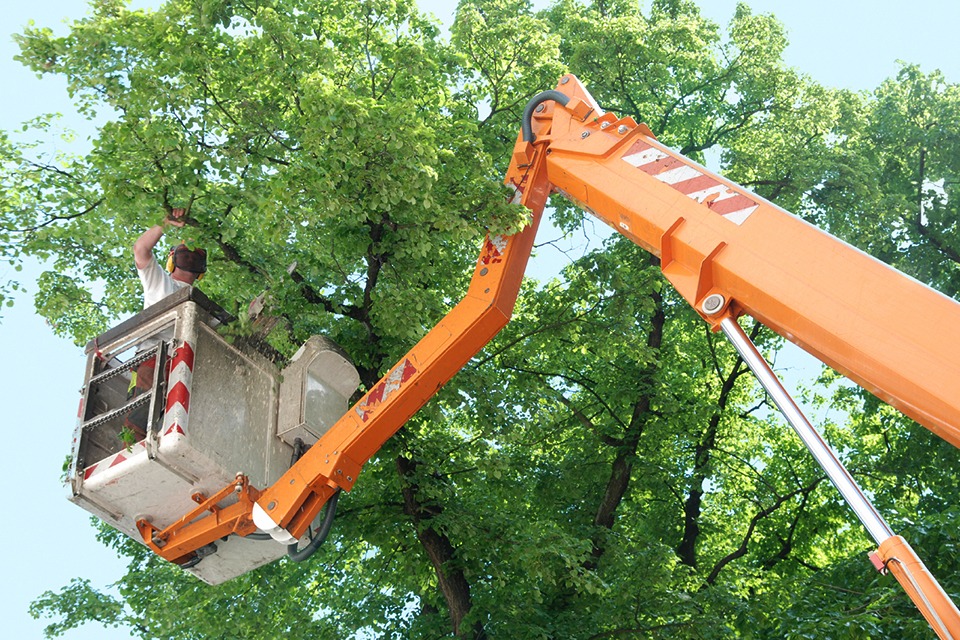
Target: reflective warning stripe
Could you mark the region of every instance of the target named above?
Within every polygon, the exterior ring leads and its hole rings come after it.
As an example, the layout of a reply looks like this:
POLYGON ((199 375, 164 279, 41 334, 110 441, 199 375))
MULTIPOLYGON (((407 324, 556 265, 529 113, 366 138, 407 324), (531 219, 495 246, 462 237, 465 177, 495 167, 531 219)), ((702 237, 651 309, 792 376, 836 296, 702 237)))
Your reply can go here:
POLYGON ((403 362, 393 370, 356 405, 355 410, 358 416, 365 422, 369 419, 372 413, 407 381, 417 373, 417 369, 409 359, 405 358, 403 362))
MULTIPOLYGON (((182 346, 175 350, 171 358, 168 382, 171 386, 166 398, 164 421, 161 437, 173 434, 186 436, 185 425, 187 424, 190 400, 190 391, 195 355, 192 345, 185 341, 182 346)), ((85 481, 125 462, 138 454, 146 452, 146 442, 141 440, 117 453, 101 460, 83 469, 83 476, 85 481)), ((79 414, 82 417, 82 399, 79 414)))
POLYGON ((117 453, 107 457, 94 464, 89 466, 84 469, 83 476, 85 481, 110 469, 119 465, 133 457, 146 452, 146 448, 145 441, 139 441, 117 453))
POLYGON ((171 358, 169 375, 168 379, 169 389, 166 399, 164 425, 161 436, 165 436, 173 434, 185 435, 188 422, 192 377, 195 355, 192 345, 188 342, 184 341, 182 345, 175 350, 171 358))
POLYGON ((702 204, 731 222, 740 225, 759 207, 755 197, 747 192, 738 190, 722 182, 714 176, 703 172, 696 166, 692 166, 643 140, 637 140, 622 158, 626 162, 702 204))

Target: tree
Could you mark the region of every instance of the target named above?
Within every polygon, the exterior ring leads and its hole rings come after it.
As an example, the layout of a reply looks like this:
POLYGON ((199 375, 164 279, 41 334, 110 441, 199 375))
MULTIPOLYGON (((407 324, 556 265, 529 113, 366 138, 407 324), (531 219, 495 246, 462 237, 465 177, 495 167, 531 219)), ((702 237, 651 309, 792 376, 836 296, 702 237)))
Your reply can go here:
MULTIPOLYGON (((665 142, 696 158, 718 158, 729 175, 776 201, 884 254, 883 226, 849 215, 851 201, 877 216, 889 196, 915 205, 901 220, 922 225, 901 249, 922 276, 934 251, 949 258, 950 157, 916 131, 911 148, 937 171, 912 176, 895 162, 901 141, 887 135, 907 113, 948 113, 954 88, 925 79, 919 71, 883 86, 875 98, 828 90, 782 65, 784 37, 778 22, 740 7, 724 35, 687 0, 656 0, 647 13, 631 2, 561 0, 538 14, 524 0, 463 0, 448 44, 410 1, 171 0, 156 12, 130 12, 117 0, 102 0, 61 39, 38 27, 20 35, 21 60, 39 73, 62 73, 86 114, 108 113, 88 156, 37 160, 29 146, 3 142, 3 257, 48 256, 54 267, 40 278, 37 307, 57 331, 83 342, 139 303, 127 248, 143 227, 174 206, 190 204, 188 235, 212 249, 207 294, 234 311, 268 288, 271 314, 284 320, 268 340, 285 356, 313 332, 327 334, 349 350, 367 389, 459 298, 484 230, 512 232, 524 224, 524 213, 508 205, 499 181, 526 100, 568 69, 581 76, 604 107, 649 122, 665 142)), ((657 260, 620 238, 606 238, 600 248, 573 259, 555 281, 525 284, 513 323, 380 451, 345 500, 333 536, 309 564, 276 563, 216 588, 207 587, 106 527, 98 535, 131 561, 116 598, 81 580, 37 599, 32 612, 60 618, 47 629, 52 636, 90 619, 128 626, 142 637, 461 637, 574 638, 649 637, 783 637, 829 627, 832 636, 913 632, 925 625, 899 595, 853 568, 869 545, 799 442, 787 437, 733 351, 707 329, 660 277, 657 260), (826 599, 823 582, 858 594, 826 599)), ((822 425, 887 511, 931 516, 930 540, 951 540, 950 515, 940 499, 955 487, 956 452, 841 384, 837 400, 852 414, 851 423, 822 425), (917 481, 891 495, 908 468, 917 481)), ((557 200, 554 222, 569 234, 583 227, 583 215, 557 200)), ((757 325, 748 327, 763 349, 774 349, 778 339, 757 325)))

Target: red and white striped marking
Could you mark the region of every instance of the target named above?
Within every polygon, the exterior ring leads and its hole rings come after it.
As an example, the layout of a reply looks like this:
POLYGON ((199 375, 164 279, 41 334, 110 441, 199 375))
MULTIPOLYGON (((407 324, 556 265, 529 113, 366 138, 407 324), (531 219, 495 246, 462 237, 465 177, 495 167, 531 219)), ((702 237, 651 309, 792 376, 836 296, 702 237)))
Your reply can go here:
POLYGON ((494 264, 502 262, 502 257, 507 248, 508 242, 508 237, 501 235, 487 236, 481 255, 480 263, 485 265, 494 264))
MULTIPOLYGON (((171 386, 166 398, 164 422, 161 438, 172 434, 184 436, 188 417, 190 398, 190 389, 194 364, 194 350, 191 344, 186 342, 175 351, 171 359, 168 381, 171 386)), ((139 441, 127 449, 106 458, 84 469, 83 474, 85 481, 125 462, 131 458, 147 451, 145 441, 139 441)))
POLYGON ((417 369, 409 359, 405 358, 403 362, 393 370, 379 383, 356 405, 355 410, 358 416, 365 422, 370 418, 371 414, 405 383, 417 373, 417 369))
POLYGON ((707 174, 643 140, 637 140, 624 156, 623 160, 707 207, 724 218, 738 225, 742 224, 758 207, 757 199, 748 192, 735 190, 714 176, 707 174))
POLYGON ((84 481, 85 481, 125 462, 131 458, 142 453, 146 453, 146 442, 142 440, 119 452, 85 468, 83 472, 84 481))
POLYGON ((171 359, 168 379, 169 389, 166 399, 164 423, 161 435, 163 437, 173 434, 185 435, 189 415, 190 393, 195 354, 192 345, 185 341, 182 345, 174 351, 171 359))

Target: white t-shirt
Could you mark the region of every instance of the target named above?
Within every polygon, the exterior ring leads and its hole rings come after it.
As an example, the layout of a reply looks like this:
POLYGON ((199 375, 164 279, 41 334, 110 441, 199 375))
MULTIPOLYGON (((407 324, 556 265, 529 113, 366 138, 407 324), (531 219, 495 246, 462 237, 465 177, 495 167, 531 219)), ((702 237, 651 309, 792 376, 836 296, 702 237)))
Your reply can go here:
POLYGON ((137 270, 143 288, 144 302, 144 310, 182 288, 191 286, 187 283, 173 279, 167 271, 161 268, 154 256, 146 268, 137 270))

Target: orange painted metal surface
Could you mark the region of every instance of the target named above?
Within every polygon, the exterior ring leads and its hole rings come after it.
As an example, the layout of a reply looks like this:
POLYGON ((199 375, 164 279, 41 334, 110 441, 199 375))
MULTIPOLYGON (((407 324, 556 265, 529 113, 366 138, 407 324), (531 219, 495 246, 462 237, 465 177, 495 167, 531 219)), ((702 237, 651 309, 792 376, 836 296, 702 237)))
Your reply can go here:
POLYGON ((250 514, 259 492, 250 486, 246 476, 238 475, 237 479, 210 497, 196 494, 192 497, 198 506, 161 531, 144 518, 136 523, 146 545, 158 555, 170 561, 181 564, 191 559, 198 549, 232 533, 245 536, 257 531, 250 514), (237 493, 238 501, 226 507, 218 507, 219 503, 232 493, 237 493), (208 512, 207 516, 200 518, 208 512))
MULTIPOLYGON (((552 103, 534 118, 535 146, 549 145, 546 170, 552 186, 661 259, 663 272, 685 299, 698 310, 706 295, 718 293, 736 305, 735 312, 751 315, 956 446, 960 446, 960 304, 854 248, 658 143, 644 126, 603 113, 576 79, 568 75, 559 90, 595 107, 583 121, 552 103)), ((512 172, 507 179, 516 182, 521 176, 512 172)))
POLYGON ((539 171, 540 179, 518 191, 519 201, 535 212, 529 225, 514 236, 488 236, 485 240, 466 296, 425 336, 279 480, 263 492, 258 503, 273 520, 295 537, 301 536, 337 487, 351 489, 361 468, 384 443, 485 345, 505 326, 511 316, 549 190, 543 179, 546 171, 539 171))
MULTIPOLYGON (((183 563, 203 545, 228 532, 250 533, 252 500, 295 538, 301 536, 337 488, 350 489, 367 460, 505 325, 511 315, 547 196, 557 190, 660 258, 663 272, 683 297, 713 325, 726 315, 750 314, 956 446, 960 444, 960 305, 661 145, 644 125, 603 112, 575 77, 564 76, 557 90, 572 98, 565 108, 548 101, 533 115, 534 142, 518 139, 507 178, 533 213, 532 223, 515 237, 487 237, 466 297, 274 484, 260 493, 244 487, 239 503, 202 517, 208 502, 164 532, 141 526, 147 545, 167 559, 183 563), (707 313, 700 308, 705 298, 723 295, 724 305, 707 313), (155 535, 166 544, 159 546, 150 540, 155 535)), ((902 538, 890 538, 877 553, 939 633, 942 627, 959 637, 957 609, 902 538)))
MULTIPOLYGON (((531 221, 522 231, 512 236, 488 236, 484 241, 467 293, 463 299, 273 485, 260 492, 251 487, 248 494, 260 496, 256 503, 280 526, 296 538, 302 536, 337 488, 351 489, 362 467, 396 431, 505 326, 511 316, 549 191, 540 158, 541 171, 535 172, 540 179, 527 183, 516 195, 516 201, 534 211, 531 221)), ((245 536, 255 530, 251 521, 252 502, 243 499, 239 503, 203 518, 201 507, 163 531, 158 531, 145 522, 141 527, 145 542, 159 555, 178 564, 188 561, 197 549, 232 531, 245 536), (156 536, 162 544, 152 541, 156 536)))
POLYGON ((916 605, 932 628, 942 640, 960 639, 960 612, 955 605, 904 538, 898 536, 892 536, 881 544, 876 553, 885 570, 893 574, 904 590, 916 605))
MULTIPOLYGON (((710 323, 746 312, 955 445, 960 443, 960 304, 912 279, 659 144, 645 126, 603 112, 573 75, 565 77, 557 89, 577 101, 578 112, 551 104, 534 117, 534 143, 518 140, 514 158, 529 157, 533 147, 549 146, 546 165, 550 185, 661 259, 661 269, 678 291, 710 323), (704 313, 704 300, 720 295, 725 303, 704 313), (594 108, 583 116, 582 103, 594 108)), ((960 613, 904 539, 894 536, 883 543, 877 553, 941 638, 960 638, 960 613)), ((521 185, 524 176, 514 171, 506 180, 521 185)))

